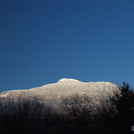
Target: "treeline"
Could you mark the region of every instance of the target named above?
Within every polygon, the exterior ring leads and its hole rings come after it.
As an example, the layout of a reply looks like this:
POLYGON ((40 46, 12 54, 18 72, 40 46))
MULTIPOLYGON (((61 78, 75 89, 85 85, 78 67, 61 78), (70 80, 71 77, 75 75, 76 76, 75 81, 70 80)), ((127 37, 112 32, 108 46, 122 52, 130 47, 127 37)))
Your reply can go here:
POLYGON ((32 99, 25 99, 20 97, 19 96, 17 100, 7 99, 0 98, 0 134, 64 134, 120 134, 118 133, 127 134, 132 134, 131 126, 134 126, 134 92, 131 87, 127 83, 123 82, 123 86, 119 87, 119 92, 115 92, 114 95, 109 96, 105 101, 100 101, 97 106, 95 106, 91 97, 85 95, 81 96, 77 94, 63 98, 61 98, 61 102, 58 107, 59 111, 57 112, 54 108, 50 107, 42 100, 36 97, 32 99))

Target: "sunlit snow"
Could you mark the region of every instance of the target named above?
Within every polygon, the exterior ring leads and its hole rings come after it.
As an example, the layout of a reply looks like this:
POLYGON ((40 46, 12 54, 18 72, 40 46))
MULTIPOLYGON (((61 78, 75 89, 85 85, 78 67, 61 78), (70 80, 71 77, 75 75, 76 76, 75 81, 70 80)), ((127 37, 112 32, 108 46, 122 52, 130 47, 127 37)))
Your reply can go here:
POLYGON ((86 95, 87 95, 92 98, 94 98, 96 101, 97 104, 99 100, 103 98, 104 98, 113 93, 113 92, 118 90, 118 86, 109 82, 82 82, 78 80, 74 79, 61 78, 57 83, 55 83, 49 84, 41 86, 42 87, 37 87, 26 90, 13 90, 4 92, 0 94, 0 97, 13 98, 15 98, 19 96, 19 95, 22 97, 28 97, 37 96, 42 98, 46 100, 46 102, 51 103, 54 105, 58 103, 61 97, 63 97, 75 94, 86 95))

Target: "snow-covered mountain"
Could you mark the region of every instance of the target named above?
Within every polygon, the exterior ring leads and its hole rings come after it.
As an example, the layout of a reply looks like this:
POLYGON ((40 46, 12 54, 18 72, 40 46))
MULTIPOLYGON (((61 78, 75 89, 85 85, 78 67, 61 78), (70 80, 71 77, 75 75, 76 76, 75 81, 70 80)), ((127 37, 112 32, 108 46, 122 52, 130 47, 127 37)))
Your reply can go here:
POLYGON ((109 82, 82 82, 78 80, 74 79, 61 78, 57 83, 48 84, 40 87, 30 88, 32 89, 20 90, 13 90, 2 92, 0 95, 0 97, 5 98, 17 98, 18 96, 25 97, 31 97, 35 96, 40 97, 43 99, 45 99, 47 103, 55 105, 59 102, 60 98, 63 97, 75 94, 86 95, 87 95, 92 98, 96 101, 98 101, 107 97, 107 96, 112 94, 113 92, 118 90, 118 86, 109 82))

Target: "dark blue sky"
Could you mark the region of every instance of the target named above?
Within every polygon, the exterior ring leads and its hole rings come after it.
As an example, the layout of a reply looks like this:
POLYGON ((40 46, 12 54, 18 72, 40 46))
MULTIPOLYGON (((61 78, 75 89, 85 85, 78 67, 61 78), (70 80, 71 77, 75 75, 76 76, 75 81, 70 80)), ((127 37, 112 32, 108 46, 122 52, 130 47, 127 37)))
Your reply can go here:
POLYGON ((123 81, 129 82, 130 86, 134 86, 134 9, 134 0, 20 0, 0 0, 0 92, 13 89, 26 89, 56 82, 62 78, 72 78, 87 82, 106 81, 121 85, 123 81))

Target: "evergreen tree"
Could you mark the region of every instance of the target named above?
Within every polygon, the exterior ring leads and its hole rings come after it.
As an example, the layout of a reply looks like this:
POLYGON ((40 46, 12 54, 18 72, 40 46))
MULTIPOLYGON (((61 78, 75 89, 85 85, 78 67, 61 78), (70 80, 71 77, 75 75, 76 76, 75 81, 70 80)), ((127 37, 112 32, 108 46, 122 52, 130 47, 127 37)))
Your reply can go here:
POLYGON ((117 133, 120 132, 123 134, 127 134, 131 133, 131 126, 134 125, 134 92, 128 83, 123 82, 123 86, 119 87, 120 93, 120 94, 118 93, 117 92, 113 98, 111 98, 111 100, 113 104, 114 105, 115 105, 117 113, 114 120, 114 128, 117 133))

